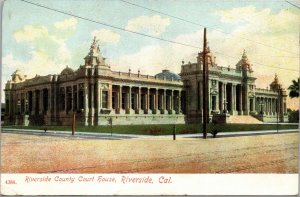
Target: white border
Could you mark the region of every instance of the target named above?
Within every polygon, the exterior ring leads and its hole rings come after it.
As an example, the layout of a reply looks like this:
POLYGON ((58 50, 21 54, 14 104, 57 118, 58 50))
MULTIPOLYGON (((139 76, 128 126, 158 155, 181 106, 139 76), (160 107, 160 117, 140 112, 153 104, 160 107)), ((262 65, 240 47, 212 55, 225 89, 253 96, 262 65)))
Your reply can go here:
POLYGON ((3 195, 91 195, 179 195, 298 195, 298 174, 1 174, 1 187, 3 195), (124 183, 121 181, 123 176, 130 178, 147 178, 145 183, 139 183, 138 181, 134 183, 130 182, 124 183), (116 182, 98 182, 98 176, 109 178, 114 178, 116 182), (93 178, 93 181, 85 182, 81 182, 78 180, 80 176, 87 178, 93 178), (43 180, 39 179, 35 181, 26 181, 26 177, 37 178, 44 178, 43 180), (56 177, 67 178, 67 181, 55 181, 56 177), (158 183, 163 179, 160 177, 164 177, 165 183, 158 183), (150 177, 154 183, 147 183, 150 177), (70 178, 75 181, 70 182, 70 178))

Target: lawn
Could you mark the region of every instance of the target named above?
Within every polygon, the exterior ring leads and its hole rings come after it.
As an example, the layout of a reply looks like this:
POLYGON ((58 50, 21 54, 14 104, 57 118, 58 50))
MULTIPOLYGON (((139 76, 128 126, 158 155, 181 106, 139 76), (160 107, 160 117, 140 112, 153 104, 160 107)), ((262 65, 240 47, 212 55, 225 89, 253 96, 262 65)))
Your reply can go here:
MULTIPOLYGON (((111 128, 110 126, 80 126, 76 127, 76 131, 86 132, 90 132, 109 133, 112 131, 112 133, 127 134, 134 134, 157 135, 167 135, 172 134, 175 126, 177 134, 183 134, 202 133, 202 124, 179 124, 175 125, 167 124, 169 125, 163 124, 165 125, 115 125, 111 128)), ((208 124, 208 131, 217 130, 217 132, 236 132, 262 130, 277 130, 277 124, 216 124, 218 125, 208 124)), ((35 130, 42 130, 46 129, 48 130, 67 131, 71 131, 71 126, 27 126, 29 127, 21 126, 6 126, 2 128, 32 129, 35 130)), ((278 127, 279 130, 284 129, 297 129, 299 125, 293 125, 279 124, 278 127)))

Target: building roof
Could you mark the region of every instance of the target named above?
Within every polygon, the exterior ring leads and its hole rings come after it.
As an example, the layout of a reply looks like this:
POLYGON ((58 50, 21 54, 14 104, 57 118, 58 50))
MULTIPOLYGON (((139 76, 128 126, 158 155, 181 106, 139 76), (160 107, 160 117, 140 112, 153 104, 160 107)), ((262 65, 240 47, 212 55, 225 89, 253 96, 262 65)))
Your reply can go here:
POLYGON ((155 77, 159 78, 157 79, 168 80, 179 80, 182 78, 177 74, 172 72, 166 69, 164 70, 162 70, 162 72, 155 75, 155 77))
POLYGON ((67 66, 66 67, 66 68, 62 70, 61 75, 65 75, 72 74, 74 73, 73 69, 72 69, 67 66))

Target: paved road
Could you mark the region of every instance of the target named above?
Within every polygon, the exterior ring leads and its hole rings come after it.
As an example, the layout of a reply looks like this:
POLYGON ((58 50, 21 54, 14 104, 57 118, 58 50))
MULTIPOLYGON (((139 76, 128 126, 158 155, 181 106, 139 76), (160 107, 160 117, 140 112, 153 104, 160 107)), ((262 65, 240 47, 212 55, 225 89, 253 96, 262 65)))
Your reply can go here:
MULTIPOLYGON (((150 135, 123 134, 109 133, 82 132, 76 132, 75 136, 71 136, 71 132, 65 131, 58 131, 50 130, 46 132, 40 130, 20 129, 11 129, 6 128, 2 129, 3 134, 4 133, 9 133, 26 134, 31 135, 52 136, 56 136, 77 138, 88 139, 95 139, 112 140, 116 140, 136 138, 159 138, 164 137, 168 138, 173 138, 173 136, 171 135, 160 135, 156 136, 150 135)), ((278 130, 261 130, 259 131, 250 131, 228 132, 222 132, 218 133, 217 137, 231 137, 246 136, 257 135, 276 134, 278 130)), ((203 136, 203 134, 201 133, 198 133, 194 134, 177 134, 176 137, 193 138, 199 138, 203 136)), ((279 130, 278 133, 288 133, 299 132, 299 130, 297 129, 286 129, 284 130, 279 130)), ((209 133, 208 132, 208 137, 212 137, 213 136, 209 133)))

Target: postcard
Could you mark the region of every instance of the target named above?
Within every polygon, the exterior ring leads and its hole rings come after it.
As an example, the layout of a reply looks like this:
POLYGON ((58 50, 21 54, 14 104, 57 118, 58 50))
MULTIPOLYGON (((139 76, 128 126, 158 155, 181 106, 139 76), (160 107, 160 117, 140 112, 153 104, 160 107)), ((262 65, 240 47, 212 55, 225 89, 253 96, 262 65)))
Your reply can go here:
POLYGON ((299 20, 300 2, 292 0, 285 1, 191 0, 137 0, 61 0, 57 1, 35 0, 8 0, 3 2, 2 17, 1 98, 1 194, 6 195, 297 195, 299 180, 299 49, 299 20))

